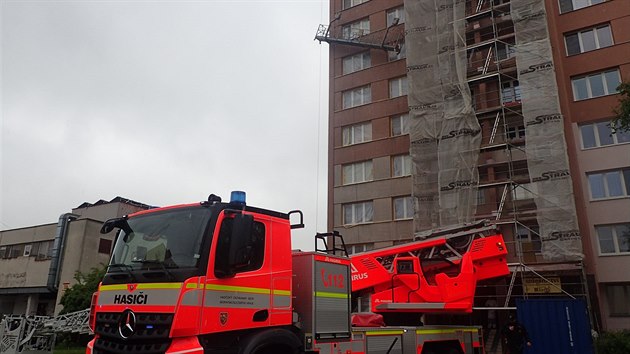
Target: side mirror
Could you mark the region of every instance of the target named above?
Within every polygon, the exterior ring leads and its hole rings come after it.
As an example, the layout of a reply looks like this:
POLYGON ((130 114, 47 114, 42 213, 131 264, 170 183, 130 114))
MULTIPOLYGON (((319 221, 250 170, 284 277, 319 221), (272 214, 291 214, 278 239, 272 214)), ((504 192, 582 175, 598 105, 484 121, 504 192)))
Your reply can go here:
POLYGON ((123 218, 113 218, 115 219, 110 219, 106 221, 105 221, 100 230, 101 235, 102 234, 106 234, 112 231, 114 228, 121 227, 121 222, 125 222, 126 224, 126 220, 123 218))

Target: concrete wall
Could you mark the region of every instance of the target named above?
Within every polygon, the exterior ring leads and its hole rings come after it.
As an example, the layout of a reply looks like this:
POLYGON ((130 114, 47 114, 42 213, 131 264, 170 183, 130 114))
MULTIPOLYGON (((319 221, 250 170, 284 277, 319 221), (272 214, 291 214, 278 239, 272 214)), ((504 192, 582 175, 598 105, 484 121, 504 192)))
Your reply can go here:
MULTIPOLYGON (((20 255, 18 258, 0 259, 0 289, 7 288, 40 287, 45 287, 50 263, 50 259, 40 260, 34 257, 20 255)), ((56 229, 56 224, 48 224, 29 228, 24 228, 12 230, 8 230, 0 232, 0 246, 14 245, 19 244, 31 244, 35 242, 54 240, 56 229)))

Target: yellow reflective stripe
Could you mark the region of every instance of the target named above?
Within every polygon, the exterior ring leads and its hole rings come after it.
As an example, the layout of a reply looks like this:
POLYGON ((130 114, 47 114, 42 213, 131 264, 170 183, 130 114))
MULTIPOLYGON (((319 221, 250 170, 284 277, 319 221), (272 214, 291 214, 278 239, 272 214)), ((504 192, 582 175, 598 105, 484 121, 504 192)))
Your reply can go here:
POLYGON ((203 288, 203 285, 202 285, 195 283, 190 283, 186 284, 186 289, 194 289, 203 288))
POLYGON ((338 293, 326 292, 316 291, 315 293, 315 297, 333 298, 346 299, 348 298, 348 294, 344 293, 338 293))
POLYGON ((418 330, 417 329, 416 334, 445 334, 454 333, 458 331, 475 333, 478 332, 477 329, 461 328, 457 328, 455 329, 426 329, 418 330))
POLYGON ((100 289, 100 291, 120 290, 127 290, 127 285, 125 284, 116 284, 114 285, 101 285, 99 289, 100 289))
POLYGON ((402 330, 385 330, 383 331, 367 331, 364 333, 368 336, 379 335, 399 335, 404 333, 404 331, 402 330))
MULTIPOLYGON (((183 284, 184 283, 142 283, 138 284, 134 290, 147 290, 168 289, 181 289, 183 284)), ((124 290, 128 290, 128 284, 114 284, 112 285, 102 285, 100 288, 101 291, 124 290)))
POLYGON ((210 284, 206 284, 205 287, 206 290, 228 291, 239 292, 251 293, 260 294, 271 294, 271 289, 267 288, 256 288, 250 287, 234 286, 224 285, 210 284))
POLYGON ((137 285, 137 289, 143 290, 154 289, 181 289, 183 284, 184 283, 145 283, 143 284, 139 284, 137 285))
POLYGON ((291 294, 292 293, 288 290, 280 290, 274 289, 273 291, 273 295, 286 296, 290 296, 291 294))

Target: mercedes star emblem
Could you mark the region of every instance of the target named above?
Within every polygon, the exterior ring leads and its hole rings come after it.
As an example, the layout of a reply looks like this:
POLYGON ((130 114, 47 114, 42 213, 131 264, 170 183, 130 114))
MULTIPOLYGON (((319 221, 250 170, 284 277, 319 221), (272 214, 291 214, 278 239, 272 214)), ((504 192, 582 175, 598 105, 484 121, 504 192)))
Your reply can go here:
POLYGON ((131 337, 135 333, 136 327, 136 317, 133 311, 128 309, 123 312, 120 318, 118 325, 118 331, 120 336, 124 339, 131 337))

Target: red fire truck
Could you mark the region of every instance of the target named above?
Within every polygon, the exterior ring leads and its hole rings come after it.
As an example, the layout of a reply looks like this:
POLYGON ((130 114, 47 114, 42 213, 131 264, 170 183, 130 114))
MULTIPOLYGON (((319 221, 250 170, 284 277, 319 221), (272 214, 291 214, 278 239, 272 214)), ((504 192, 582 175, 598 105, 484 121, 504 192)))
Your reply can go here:
POLYGON ((300 211, 284 213, 247 206, 244 192, 233 192, 229 203, 212 194, 205 202, 152 209, 104 222, 102 234, 119 229, 108 270, 92 300, 89 324, 96 335, 85 351, 89 354, 162 353, 231 353, 246 354, 313 353, 348 354, 371 353, 429 354, 436 353, 483 353, 480 328, 455 326, 398 326, 356 327, 351 324, 352 288, 359 297, 372 298, 371 309, 377 312, 471 311, 475 280, 507 274, 502 235, 485 231, 466 233, 466 243, 452 234, 347 258, 334 246, 326 252, 291 251, 291 229, 303 227, 303 217, 300 211))

